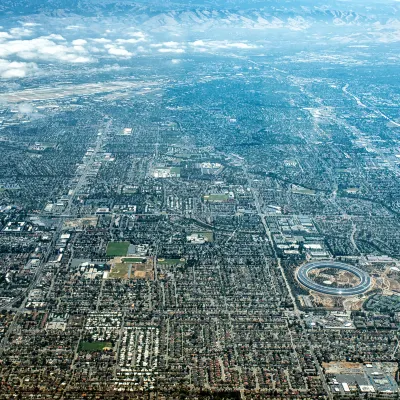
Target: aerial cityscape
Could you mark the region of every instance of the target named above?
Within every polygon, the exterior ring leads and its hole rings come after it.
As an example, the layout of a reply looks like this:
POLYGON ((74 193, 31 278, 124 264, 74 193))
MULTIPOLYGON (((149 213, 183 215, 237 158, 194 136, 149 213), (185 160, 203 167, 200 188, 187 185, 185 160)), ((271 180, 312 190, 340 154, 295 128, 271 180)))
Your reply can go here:
POLYGON ((393 0, 51 0, 0 0, 0 399, 145 399, 152 400, 271 399, 400 399, 400 2, 393 0))

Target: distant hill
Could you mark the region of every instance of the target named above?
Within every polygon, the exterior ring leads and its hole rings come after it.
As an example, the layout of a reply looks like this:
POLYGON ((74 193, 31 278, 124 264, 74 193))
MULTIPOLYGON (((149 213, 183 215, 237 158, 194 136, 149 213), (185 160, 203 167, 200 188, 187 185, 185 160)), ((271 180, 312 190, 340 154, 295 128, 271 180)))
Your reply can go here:
POLYGON ((229 24, 233 22, 241 24, 245 27, 254 27, 270 24, 274 24, 291 19, 303 19, 312 24, 316 23, 357 24, 373 20, 380 20, 385 21, 389 18, 397 18, 400 14, 400 6, 398 2, 386 1, 344 1, 278 0, 269 1, 251 0, 177 0, 171 1, 149 0, 49 0, 45 2, 41 0, 1 0, 0 5, 0 13, 9 15, 22 16, 37 14, 43 14, 53 16, 76 14, 84 16, 110 16, 133 15, 138 22, 153 24, 177 23, 214 24, 229 24))

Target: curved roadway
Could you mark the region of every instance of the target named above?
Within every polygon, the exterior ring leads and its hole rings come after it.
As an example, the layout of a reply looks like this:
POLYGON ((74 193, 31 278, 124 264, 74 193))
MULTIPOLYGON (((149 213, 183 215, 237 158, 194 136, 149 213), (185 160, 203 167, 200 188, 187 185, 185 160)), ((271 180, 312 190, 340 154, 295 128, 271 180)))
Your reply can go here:
POLYGON ((325 294, 341 296, 351 296, 361 294, 368 290, 371 285, 371 279, 369 274, 354 266, 339 262, 325 261, 315 261, 301 266, 297 272, 297 278, 300 283, 309 289, 325 294), (333 268, 350 272, 357 276, 360 280, 360 282, 357 286, 350 288, 335 288, 322 285, 315 282, 308 277, 309 272, 315 269, 321 269, 324 268, 333 268))

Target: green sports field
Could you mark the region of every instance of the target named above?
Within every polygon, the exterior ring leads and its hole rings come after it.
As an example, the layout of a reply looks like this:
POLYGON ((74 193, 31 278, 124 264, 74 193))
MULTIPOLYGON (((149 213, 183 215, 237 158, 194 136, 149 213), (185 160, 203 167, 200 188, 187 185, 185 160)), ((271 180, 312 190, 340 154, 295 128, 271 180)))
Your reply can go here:
POLYGON ((110 342, 105 342, 101 341, 97 342, 89 342, 81 341, 79 345, 79 351, 89 351, 87 352, 99 351, 103 350, 105 348, 112 348, 112 343, 110 342))
POLYGON ((109 242, 107 246, 107 248, 106 255, 110 257, 126 256, 127 254, 130 243, 128 242, 109 242))

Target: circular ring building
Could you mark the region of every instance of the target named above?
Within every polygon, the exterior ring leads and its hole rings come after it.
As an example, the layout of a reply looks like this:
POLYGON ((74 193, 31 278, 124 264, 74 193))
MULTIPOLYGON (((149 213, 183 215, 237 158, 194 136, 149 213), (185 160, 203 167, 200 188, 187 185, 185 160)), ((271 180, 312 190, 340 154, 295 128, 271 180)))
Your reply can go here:
POLYGON ((311 290, 324 294, 340 296, 351 296, 361 294, 367 291, 371 285, 371 279, 369 274, 356 267, 343 263, 326 260, 324 261, 318 261, 309 263, 301 266, 297 272, 297 279, 301 284, 311 290), (332 268, 347 271, 353 274, 359 278, 360 282, 358 285, 351 288, 339 288, 324 286, 313 281, 308 275, 313 270, 318 269, 322 269, 325 268, 332 268))

